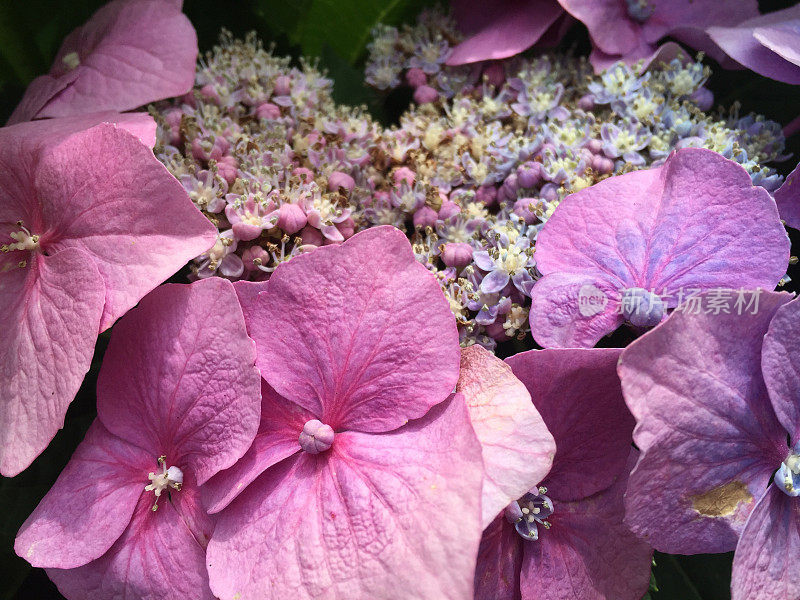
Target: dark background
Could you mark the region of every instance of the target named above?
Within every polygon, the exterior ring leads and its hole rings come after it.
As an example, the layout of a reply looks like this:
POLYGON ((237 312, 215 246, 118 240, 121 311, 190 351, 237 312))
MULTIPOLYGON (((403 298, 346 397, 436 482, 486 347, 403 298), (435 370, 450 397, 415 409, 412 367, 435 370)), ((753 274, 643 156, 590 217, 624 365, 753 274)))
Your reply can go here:
MULTIPOLYGON (((412 20, 421 8, 435 3, 418 0, 185 0, 185 11, 197 30, 201 52, 212 48, 222 26, 240 36, 254 29, 267 44, 275 43, 278 54, 316 56, 335 82, 335 97, 339 102, 367 105, 375 117, 386 123, 396 120, 410 98, 402 92, 383 97, 363 85, 364 50, 371 29, 378 21, 394 24, 412 20)), ((97 372, 108 339, 107 333, 100 337, 91 371, 67 414, 65 426, 48 448, 25 472, 12 479, 0 478, 0 600, 49 600, 62 598, 41 569, 34 569, 13 554, 13 539, 18 528, 52 484, 96 414, 94 394, 97 372)), ((5 122, 32 78, 47 72, 64 35, 85 22, 104 0, 0 0, 0 124, 5 122)), ((651 592, 652 600, 728 600, 729 593, 731 554, 687 557, 656 554, 654 574, 659 590, 651 592)), ((742 112, 756 111, 785 125, 800 114, 800 86, 789 86, 745 71, 723 71, 716 68, 708 86, 716 93, 716 102, 727 107, 737 100, 742 103, 742 112)), ((577 25, 563 42, 563 46, 587 54, 590 48, 584 27, 577 25)), ((797 164, 800 153, 800 134, 789 141, 788 149, 795 156, 777 167, 784 176, 797 164)), ((762 13, 796 4, 790 0, 760 0, 762 13)), ((792 230, 793 251, 796 255, 800 236, 792 230)), ((800 267, 792 266, 789 274, 800 282, 800 267)), ((800 290, 795 281, 785 289, 800 290)))

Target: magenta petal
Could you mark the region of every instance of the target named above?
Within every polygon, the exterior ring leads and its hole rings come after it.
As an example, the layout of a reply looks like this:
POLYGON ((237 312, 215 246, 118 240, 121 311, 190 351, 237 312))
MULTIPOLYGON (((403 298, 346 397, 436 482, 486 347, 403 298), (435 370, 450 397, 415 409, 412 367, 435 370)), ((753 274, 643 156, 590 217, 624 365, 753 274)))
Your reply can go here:
POLYGON ((789 497, 774 486, 770 486, 754 508, 738 542, 734 558, 731 589, 733 600, 786 600, 800 598, 800 580, 796 575, 800 566, 800 517, 796 498, 789 497))
POLYGON ((776 191, 774 196, 776 201, 781 218, 785 221, 787 225, 795 229, 800 229, 800 164, 790 174, 786 179, 782 186, 776 191))
POLYGON ((640 25, 628 17, 625 0, 558 0, 564 9, 587 26, 594 45, 604 53, 614 55, 624 55, 644 41, 640 25))
POLYGON ((488 350, 476 345, 462 350, 460 375, 456 391, 464 396, 472 425, 482 447, 484 474, 482 497, 483 527, 487 526, 509 503, 518 499, 544 479, 551 467, 556 449, 553 438, 535 407, 524 384, 515 377, 510 367, 488 350))
POLYGON ((192 258, 207 250, 216 241, 216 229, 194 206, 181 185, 157 160, 150 151, 131 135, 108 124, 101 124, 87 131, 74 134, 44 154, 36 175, 36 186, 44 221, 49 228, 46 239, 54 248, 77 247, 90 254, 106 284, 106 300, 101 329, 107 328, 152 289, 171 275, 192 258))
POLYGON ((564 273, 548 274, 538 280, 531 291, 532 304, 529 317, 532 334, 538 344, 546 348, 571 347, 592 347, 605 335, 614 331, 623 323, 624 319, 620 312, 621 287, 619 283, 611 282, 595 276, 564 273))
POLYGON ((255 365, 254 343, 247 337, 242 313, 231 283, 221 278, 210 278, 188 285, 171 284, 159 287, 117 324, 113 332, 98 379, 98 415, 103 424, 114 434, 153 452, 154 459, 164 454, 170 464, 188 465, 201 485, 213 474, 234 464, 248 449, 256 433, 260 415, 260 377, 255 365))
POLYGON ((36 78, 29 84, 22 99, 13 112, 7 122, 8 126, 32 120, 51 99, 55 97, 75 80, 79 73, 75 70, 60 77, 54 77, 50 75, 43 75, 36 78))
POLYGON ((683 554, 731 551, 755 500, 770 483, 770 477, 787 455, 786 433, 775 417, 761 374, 761 353, 763 337, 776 310, 790 300, 789 294, 763 293, 757 314, 729 315, 674 313, 668 320, 630 345, 622 354, 619 371, 626 400, 637 420, 633 439, 643 453, 630 478, 626 499, 627 519, 633 530, 660 551, 683 554))
POLYGON ((215 513, 224 508, 262 473, 272 466, 300 451, 299 435, 305 423, 314 418, 312 414, 278 394, 262 379, 262 397, 260 426, 252 445, 244 456, 231 467, 217 474, 203 485, 203 496, 208 512, 215 513))
POLYGON ((381 226, 358 233, 341 245, 322 247, 280 265, 272 275, 267 292, 260 294, 248 326, 258 348, 258 364, 263 376, 278 393, 304 407, 336 430, 342 428, 370 431, 388 431, 424 414, 430 407, 446 399, 457 382, 460 354, 455 320, 435 278, 415 259, 405 234, 391 227, 381 226))
POLYGON ((73 600, 117 600, 121 598, 134 598, 141 600, 215 600, 208 586, 204 550, 171 502, 160 502, 158 511, 152 512, 152 494, 144 494, 136 507, 129 525, 117 542, 100 558, 75 569, 48 569, 47 573, 63 595, 73 600))
POLYGON ((769 396, 776 414, 783 427, 790 433, 792 446, 800 440, 800 299, 796 299, 782 306, 776 311, 764 340, 762 355, 762 370, 769 396))
POLYGON ((63 424, 65 414, 91 364, 105 293, 102 279, 86 253, 76 249, 67 249, 52 256, 32 255, 26 268, 0 261, 0 329, 3 341, 0 345, 0 473, 5 476, 14 476, 26 468, 46 447, 63 424), (3 272, 4 265, 11 269, 3 272))
POLYGON ((103 555, 122 534, 129 522, 147 481, 147 473, 152 469, 153 459, 144 451, 110 434, 96 419, 58 479, 20 529, 15 542, 15 552, 36 567, 71 568, 83 565, 103 555))
POLYGON ((501 514, 484 530, 479 549, 475 577, 475 600, 520 600, 520 572, 522 563, 524 543, 511 524, 501 514))
MULTIPOLYGON (((468 3, 468 9, 480 11, 481 18, 479 27, 475 29, 467 39, 455 47, 447 60, 447 65, 459 65, 493 59, 502 59, 518 54, 536 43, 564 12, 556 0, 500 0, 491 4, 481 3, 468 3)), ((473 23, 479 19, 470 19, 473 23)))
POLYGON ((647 591, 650 579, 652 550, 646 543, 633 535, 623 523, 624 509, 622 499, 626 484, 627 471, 623 471, 611 488, 592 496, 575 502, 554 502, 555 513, 548 519, 553 525, 550 529, 540 530, 539 541, 524 543, 524 559, 521 572, 522 600, 531 600, 542 598, 565 600, 640 600, 647 591))
POLYGON ((800 5, 770 13, 747 20, 736 25, 709 27, 708 32, 714 42, 720 46, 726 53, 742 65, 764 76, 791 84, 800 84, 800 66, 798 50, 800 39, 800 5))
POLYGON ((634 422, 624 402, 616 372, 616 366, 621 349, 555 349, 522 352, 506 359, 516 376, 524 383, 531 395, 535 405, 556 442, 556 454, 551 471, 545 480, 549 495, 556 500, 572 500, 588 496, 608 487, 625 467, 630 453, 631 435, 634 422))
POLYGON ((423 418, 385 435, 354 432, 338 433, 329 454, 300 454, 268 470, 221 514, 208 549, 208 565, 212 589, 222 600, 250 597, 307 600, 324 595, 351 600, 397 597, 398 589, 408 598, 462 599, 470 597, 480 534, 481 451, 463 403, 450 400, 435 407, 423 418))
POLYGON ((268 280, 259 282, 240 280, 233 283, 233 286, 240 304, 246 323, 250 321, 252 312, 256 304, 258 294, 267 289, 268 284, 268 280))
MULTIPOLYGON (((191 23, 174 3, 161 0, 116 0, 99 9, 87 23, 67 36, 57 55, 50 74, 56 81, 49 85, 54 93, 43 106, 32 115, 20 114, 17 118, 63 117, 105 110, 129 110, 164 98, 181 95, 190 90, 194 82, 194 73, 197 54, 197 38, 191 23), (75 59, 80 62, 71 71, 67 63, 75 59), (61 82, 65 77, 69 81, 65 87, 61 82)), ((37 102, 22 100, 32 108, 42 101, 41 85, 31 92, 37 102)))

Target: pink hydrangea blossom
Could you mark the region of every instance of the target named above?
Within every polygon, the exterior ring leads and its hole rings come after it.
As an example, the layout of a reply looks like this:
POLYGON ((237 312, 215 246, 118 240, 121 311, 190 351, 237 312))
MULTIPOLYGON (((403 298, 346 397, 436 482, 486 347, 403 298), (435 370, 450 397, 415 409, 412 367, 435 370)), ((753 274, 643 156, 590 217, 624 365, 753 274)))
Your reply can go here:
POLYGON ((384 226, 363 231, 342 244, 321 247, 277 267, 267 284, 238 284, 249 333, 256 343, 262 378, 262 421, 253 446, 240 462, 206 483, 208 507, 219 516, 207 553, 211 588, 221 600, 243 597, 312 599, 323 593, 352 600, 396 597, 398 589, 410 597, 460 599, 469 597, 481 527, 482 456, 462 395, 450 395, 458 380, 459 354, 457 326, 434 277, 414 259, 410 244, 400 231, 384 226))
POLYGON ((800 4, 786 9, 770 13, 726 26, 721 25, 708 28, 708 33, 713 41, 732 59, 737 63, 767 77, 792 84, 800 84, 800 4))
POLYGON ((114 0, 98 10, 87 23, 74 31, 64 40, 49 73, 34 80, 9 120, 12 124, 39 118, 72 116, 108 110, 122 111, 134 109, 150 102, 186 93, 192 88, 198 51, 196 34, 190 22, 181 11, 181 2, 161 0, 114 0))
POLYGON ((800 586, 796 574, 800 564, 800 430, 800 302, 785 293, 764 292, 756 310, 720 314, 676 312, 667 321, 629 346, 622 355, 619 371, 626 400, 637 421, 633 439, 642 453, 630 477, 626 499, 626 520, 634 531, 662 552, 686 554, 735 551, 732 582, 732 600, 781 600, 800 597, 800 586))
POLYGON ((199 487, 215 473, 234 464, 247 451, 257 431, 260 413, 260 378, 255 363, 255 347, 247 335, 242 314, 230 282, 217 277, 188 285, 166 285, 155 290, 115 326, 98 380, 98 417, 57 481, 19 531, 15 545, 16 552, 36 567, 44 567, 63 595, 72 600, 110 600, 118 598, 200 600, 212 600, 205 564, 205 550, 215 523, 201 506, 199 487))
POLYGON ((689 148, 672 153, 661 167, 615 176, 563 199, 539 233, 534 257, 541 277, 533 287, 530 321, 533 338, 544 347, 589 347, 627 321, 640 328, 655 325, 687 296, 712 288, 774 288, 787 270, 790 248, 789 238, 779 219, 775 203, 765 189, 753 186, 749 175, 741 166, 710 150, 689 148))
POLYGON ((514 373, 525 385, 535 406, 555 439, 556 452, 550 472, 526 493, 509 504, 504 514, 495 519, 484 532, 479 554, 475 583, 475 600, 535 600, 541 598, 580 600, 640 600, 649 586, 651 551, 648 545, 634 536, 623 523, 623 496, 631 463, 631 434, 634 422, 624 403, 615 369, 620 350, 614 349, 525 351, 507 359, 514 373))
POLYGON ((9 477, 22 471, 44 449, 63 423, 64 415, 90 365, 97 333, 106 329, 153 288, 214 243, 216 228, 194 207, 182 187, 128 129, 147 142, 154 141, 155 126, 150 117, 143 114, 118 115, 104 114, 19 124, 0 129, 0 285, 0 328, 4 337, 0 355, 0 473, 9 477))

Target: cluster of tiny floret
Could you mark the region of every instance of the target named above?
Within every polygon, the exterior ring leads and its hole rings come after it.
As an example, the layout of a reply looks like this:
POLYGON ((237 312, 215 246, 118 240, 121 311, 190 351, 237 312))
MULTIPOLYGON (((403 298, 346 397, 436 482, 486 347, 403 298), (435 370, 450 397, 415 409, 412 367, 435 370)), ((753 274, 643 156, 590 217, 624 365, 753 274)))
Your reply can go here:
POLYGON ((690 60, 631 67, 620 64, 597 76, 585 59, 562 54, 519 57, 487 65, 450 67, 444 63, 459 37, 449 16, 427 11, 414 26, 377 28, 369 48, 366 83, 385 91, 406 86, 413 89, 414 102, 392 127, 375 122, 364 107, 345 107, 332 101, 332 82, 311 63, 276 57, 253 36, 237 41, 228 35, 199 63, 195 90, 183 98, 152 108, 159 124, 158 156, 183 184, 193 201, 220 230, 217 244, 192 264, 194 277, 222 276, 232 280, 266 280, 279 264, 322 245, 340 243, 359 230, 386 223, 406 231, 418 260, 436 276, 457 320, 463 346, 476 343, 489 347, 527 333, 531 289, 536 279, 535 244, 538 231, 564 197, 613 175, 660 165, 672 150, 689 146, 710 148, 745 166, 756 184, 774 191, 782 180, 768 164, 782 159, 784 142, 779 125, 756 115, 739 116, 737 108, 712 112, 713 96, 704 86, 709 68, 690 60))

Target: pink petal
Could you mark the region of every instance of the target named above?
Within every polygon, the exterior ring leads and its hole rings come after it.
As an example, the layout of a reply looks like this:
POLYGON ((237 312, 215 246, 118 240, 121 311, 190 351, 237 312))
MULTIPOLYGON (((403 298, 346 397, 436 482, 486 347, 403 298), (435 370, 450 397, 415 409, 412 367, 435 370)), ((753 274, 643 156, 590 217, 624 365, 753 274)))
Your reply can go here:
POLYGON ((38 167, 35 184, 44 222, 47 227, 42 243, 50 244, 54 248, 77 247, 91 255, 106 284, 106 302, 100 330, 107 328, 152 289, 170 276, 192 258, 207 250, 216 240, 216 229, 194 206, 181 185, 137 139, 109 124, 101 124, 89 130, 77 133, 45 152, 38 167))
POLYGON ((512 525, 502 515, 497 518, 484 530, 478 554, 475 579, 475 600, 520 600, 520 573, 523 555, 524 541, 517 533, 512 525))
POLYGON ((265 470, 300 451, 299 436, 305 423, 315 417, 311 413, 277 394, 263 379, 262 383, 261 423, 252 445, 244 456, 231 467, 212 477, 203 487, 203 496, 209 513, 215 513, 223 509, 265 470))
POLYGON ((624 319, 620 311, 620 290, 623 286, 618 282, 611 282, 589 275, 575 275, 567 273, 555 273, 546 275, 538 280, 531 291, 532 304, 529 317, 532 334, 537 343, 545 348, 572 347, 592 347, 605 335, 612 332, 624 323, 624 319))
POLYGON ((764 76, 788 83, 795 84, 800 83, 800 56, 797 49, 800 42, 800 6, 794 6, 783 10, 770 13, 737 23, 731 23, 726 26, 710 27, 708 33, 714 42, 740 64, 764 76))
POLYGON ((110 434, 96 419, 51 489, 21 527, 15 542, 15 552, 34 566, 67 569, 83 565, 103 555, 123 533, 129 522, 147 481, 147 473, 153 470, 153 459, 148 453, 110 434))
POLYGON ((649 586, 652 551, 645 542, 635 537, 623 523, 624 509, 622 500, 627 478, 624 470, 609 489, 576 502, 554 502, 555 513, 547 520, 553 524, 549 530, 540 529, 539 541, 523 543, 524 559, 521 572, 522 600, 541 598, 556 600, 641 600, 649 586))
POLYGON ((514 374, 524 383, 531 395, 534 403, 555 440, 556 450, 553 466, 544 483, 549 489, 548 495, 555 500, 573 500, 585 497, 607 488, 624 468, 629 456, 632 430, 635 422, 625 406, 616 372, 616 366, 621 349, 560 349, 556 350, 536 350, 519 353, 506 359, 514 374))
POLYGON ((47 573, 64 596, 76 600, 116 600, 120 598, 135 598, 139 600, 215 600, 209 588, 205 564, 205 552, 171 502, 162 500, 157 511, 152 511, 152 494, 144 494, 139 501, 129 525, 117 542, 100 558, 76 569, 48 569, 47 573))
POLYGON ((461 370, 456 391, 464 395, 472 425, 481 444, 484 467, 482 498, 483 527, 488 526, 509 503, 518 499, 543 480, 551 468, 556 449, 554 440, 533 404, 526 388, 513 374, 510 367, 487 350, 477 345, 462 349, 461 370))
POLYGON ((480 532, 481 454, 463 403, 451 400, 431 409, 424 418, 387 434, 337 433, 331 451, 317 455, 301 454, 268 470, 222 513, 207 551, 212 590, 223 600, 248 597, 307 600, 324 596, 361 600, 396 597, 400 589, 405 597, 448 599, 470 598, 480 532))
POLYGON ((797 509, 797 500, 788 496, 775 487, 770 486, 755 506, 738 542, 734 558, 731 589, 733 600, 786 600, 800 597, 800 582, 796 575, 800 566, 800 516, 797 509))
MULTIPOLYGON (((556 0, 502 0, 490 4, 469 2, 464 8, 471 11, 477 11, 480 16, 480 26, 473 31, 467 39, 455 47, 447 60, 447 65, 458 65, 486 60, 506 58, 520 53, 536 43, 564 12, 556 0)), ((472 18, 473 23, 479 19, 472 18)))
POLYGON ((44 107, 48 102, 75 81, 79 74, 78 70, 74 70, 60 77, 54 77, 50 75, 43 75, 36 78, 29 84, 22 99, 7 121, 7 125, 12 125, 32 120, 44 107))
POLYGON ((267 292, 260 294, 249 327, 258 347, 258 364, 263 376, 279 394, 314 413, 320 420, 338 430, 387 431, 425 414, 430 407, 446 399, 457 382, 459 358, 458 335, 455 320, 435 278, 415 260, 406 236, 393 227, 381 226, 360 232, 341 245, 322 247, 280 265, 272 275, 267 292))
POLYGON ((731 551, 755 500, 770 482, 770 477, 787 454, 786 433, 775 417, 761 374, 761 352, 763 337, 776 310, 790 300, 789 294, 763 293, 756 314, 692 314, 677 311, 663 324, 632 343, 622 354, 619 371, 626 400, 637 421, 633 440, 643 453, 630 478, 626 500, 627 518, 634 532, 648 540, 659 551, 684 554, 731 551))
POLYGON ((22 100, 25 109, 16 111, 11 122, 47 117, 63 117, 105 110, 129 110, 164 98, 182 95, 190 90, 194 82, 195 63, 197 56, 197 38, 191 23, 174 3, 161 0, 116 0, 99 9, 89 21, 66 38, 56 58, 50 74, 54 81, 38 84, 22 100), (81 63, 71 71, 64 62, 77 55, 81 63), (42 106, 48 87, 52 94, 42 106))
POLYGON ((800 165, 798 165, 786 179, 782 186, 776 191, 774 196, 781 217, 789 227, 796 229, 800 229, 800 165))
POLYGON ((268 284, 268 280, 259 282, 255 282, 240 280, 233 283, 233 286, 240 304, 246 323, 250 321, 252 312, 256 305, 256 301, 258 294, 267 289, 268 284))
POLYGON ((790 433, 792 446, 800 440, 800 366, 800 300, 794 300, 782 306, 776 311, 764 340, 761 365, 766 386, 775 412, 783 427, 790 433))
POLYGON ((98 416, 110 432, 153 453, 154 459, 165 454, 168 463, 188 466, 201 485, 213 474, 234 464, 248 449, 256 433, 260 415, 260 377, 254 365, 255 347, 246 334, 243 317, 231 283, 221 278, 210 278, 187 285, 172 284, 159 287, 117 324, 111 338, 98 379, 98 416))
MULTIPOLYGON (((50 256, 30 253, 26 269, 0 260, 0 329, 3 341, 0 345, 0 474, 10 477, 22 472, 43 451, 63 424, 67 408, 76 394, 91 363, 104 300, 105 291, 102 280, 88 255, 79 250, 70 248, 50 256)), ((0 182, 0 205, 6 200, 0 182)), ((7 172, 0 180, 13 175, 7 172)))

